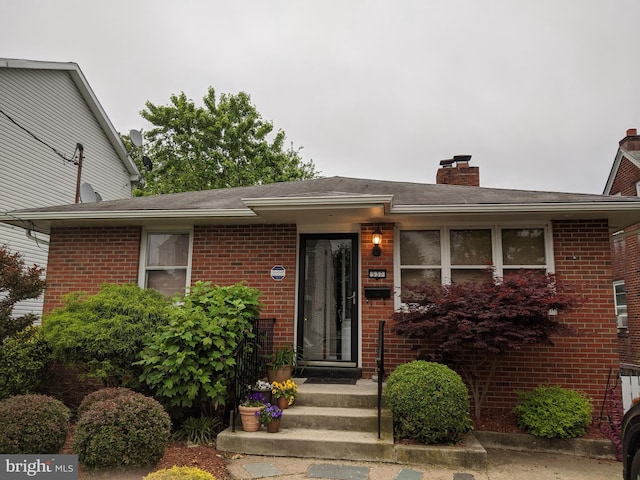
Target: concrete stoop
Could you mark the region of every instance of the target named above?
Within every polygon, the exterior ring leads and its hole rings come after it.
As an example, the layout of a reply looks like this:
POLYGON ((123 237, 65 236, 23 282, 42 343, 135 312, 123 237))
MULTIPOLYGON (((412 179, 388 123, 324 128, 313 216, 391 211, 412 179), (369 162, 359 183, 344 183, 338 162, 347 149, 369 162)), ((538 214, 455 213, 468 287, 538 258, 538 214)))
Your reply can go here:
POLYGON ((467 434, 461 446, 433 446, 394 444, 393 433, 393 424, 390 412, 386 409, 382 410, 380 440, 377 433, 377 384, 369 380, 359 380, 356 385, 327 385, 305 384, 303 379, 294 379, 300 388, 294 405, 284 411, 279 433, 268 433, 264 428, 257 432, 244 432, 238 423, 234 433, 230 427, 217 436, 217 450, 250 455, 256 455, 378 462, 406 464, 434 464, 472 468, 484 468, 487 464, 487 453, 472 434, 467 434))
POLYGON ((255 455, 394 463, 414 465, 425 464, 474 469, 484 469, 488 465, 486 449, 523 450, 553 453, 562 453, 611 459, 615 458, 615 449, 610 441, 576 439, 566 440, 548 440, 524 434, 507 434, 488 432, 474 432, 465 435, 462 444, 453 446, 435 446, 394 443, 392 418, 389 410, 383 409, 380 440, 377 434, 377 385, 369 380, 359 380, 357 385, 305 385, 304 379, 294 379, 300 388, 294 406, 284 411, 279 432, 270 434, 264 429, 257 432, 244 432, 239 423, 233 433, 231 427, 217 435, 217 450, 250 455, 255 455))

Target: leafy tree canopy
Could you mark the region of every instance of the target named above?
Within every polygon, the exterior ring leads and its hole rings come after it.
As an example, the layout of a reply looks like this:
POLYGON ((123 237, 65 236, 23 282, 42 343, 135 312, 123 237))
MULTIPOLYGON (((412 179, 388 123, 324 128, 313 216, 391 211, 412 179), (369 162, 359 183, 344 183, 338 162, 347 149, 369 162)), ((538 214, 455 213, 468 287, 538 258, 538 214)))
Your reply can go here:
POLYGON ((14 307, 18 302, 40 296, 45 288, 44 269, 36 265, 26 266, 22 255, 17 252, 12 253, 6 246, 0 245, 0 345, 7 338, 15 334, 33 323, 37 318, 34 314, 29 314, 19 317, 11 317, 14 307))
POLYGON ((214 90, 211 86, 203 99, 204 106, 197 106, 183 93, 171 95, 169 105, 156 105, 148 101, 141 115, 154 126, 144 134, 145 142, 144 153, 153 161, 153 168, 149 170, 144 164, 141 154, 134 156, 145 182, 136 193, 144 195, 236 187, 313 178, 318 175, 312 161, 304 162, 300 155, 301 148, 285 147, 286 135, 283 130, 275 131, 272 123, 263 119, 246 93, 222 94, 218 99, 214 90))

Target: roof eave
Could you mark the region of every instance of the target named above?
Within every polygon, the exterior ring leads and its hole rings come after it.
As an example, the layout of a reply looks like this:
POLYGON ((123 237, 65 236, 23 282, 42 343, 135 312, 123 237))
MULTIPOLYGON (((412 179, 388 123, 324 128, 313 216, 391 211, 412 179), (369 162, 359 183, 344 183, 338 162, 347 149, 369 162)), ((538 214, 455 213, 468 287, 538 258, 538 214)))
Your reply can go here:
POLYGON ((324 195, 314 196, 277 197, 245 198, 241 199, 247 207, 253 210, 294 210, 328 208, 368 208, 384 206, 391 206, 393 199, 393 195, 345 195, 341 196, 331 195, 325 196, 324 195))

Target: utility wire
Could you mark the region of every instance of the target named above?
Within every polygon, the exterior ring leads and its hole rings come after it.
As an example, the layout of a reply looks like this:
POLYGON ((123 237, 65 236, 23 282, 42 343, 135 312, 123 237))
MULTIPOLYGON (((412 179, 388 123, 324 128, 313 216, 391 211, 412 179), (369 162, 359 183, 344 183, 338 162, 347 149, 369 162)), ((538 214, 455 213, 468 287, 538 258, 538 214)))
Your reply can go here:
POLYGON ((55 153, 61 158, 66 161, 71 163, 76 164, 74 158, 77 151, 77 146, 71 159, 68 158, 54 147, 53 147, 42 140, 29 130, 20 124, 9 115, 0 108, 0 114, 4 115, 8 120, 28 134, 36 140, 50 149, 55 153))

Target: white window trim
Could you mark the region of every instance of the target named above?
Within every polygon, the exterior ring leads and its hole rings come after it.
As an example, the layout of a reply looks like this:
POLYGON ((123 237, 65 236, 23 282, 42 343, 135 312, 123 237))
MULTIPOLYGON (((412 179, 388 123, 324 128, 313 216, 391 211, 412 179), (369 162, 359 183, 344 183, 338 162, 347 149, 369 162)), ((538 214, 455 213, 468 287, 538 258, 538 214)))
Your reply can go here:
MULTIPOLYGON (((618 330, 626 330, 628 327, 628 313, 619 314, 619 306, 617 300, 617 296, 616 287, 621 285, 625 286, 625 299, 626 297, 626 286, 624 280, 617 280, 619 281, 614 281, 612 287, 613 291, 614 305, 616 316, 616 322, 618 330)), ((625 304, 625 311, 627 308, 628 304, 625 304)))
POLYGON ((146 263, 147 255, 148 234, 160 234, 164 233, 169 234, 178 234, 180 233, 189 234, 188 261, 186 271, 186 279, 185 292, 188 292, 191 282, 192 261, 193 243, 193 227, 189 226, 182 227, 177 226, 176 226, 162 228, 158 227, 150 227, 144 228, 141 237, 141 241, 139 259, 139 266, 138 285, 142 288, 146 288, 145 281, 147 269, 146 263))
MULTIPOLYGON (((449 275, 452 269, 449 247, 451 230, 491 230, 493 264, 497 276, 502 277, 505 268, 502 257, 502 252, 498 245, 502 229, 543 229, 546 259, 546 265, 507 265, 506 269, 532 268, 539 269, 546 269, 546 273, 555 273, 555 268, 552 229, 550 223, 540 223, 536 224, 526 223, 512 223, 498 224, 493 223, 489 224, 477 224, 471 225, 465 224, 427 225, 410 225, 404 226, 396 225, 394 233, 394 307, 397 311, 403 306, 400 300, 401 290, 400 238, 401 231, 436 230, 440 231, 441 247, 441 265, 431 267, 441 269, 442 284, 447 284, 451 281, 449 275)), ((464 268, 464 265, 455 265, 455 268, 464 268)), ((421 266, 421 268, 431 268, 428 266, 421 266)))

